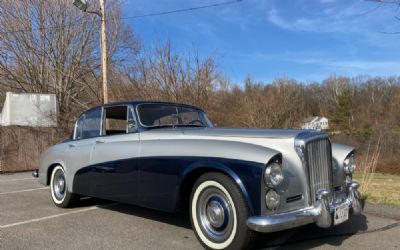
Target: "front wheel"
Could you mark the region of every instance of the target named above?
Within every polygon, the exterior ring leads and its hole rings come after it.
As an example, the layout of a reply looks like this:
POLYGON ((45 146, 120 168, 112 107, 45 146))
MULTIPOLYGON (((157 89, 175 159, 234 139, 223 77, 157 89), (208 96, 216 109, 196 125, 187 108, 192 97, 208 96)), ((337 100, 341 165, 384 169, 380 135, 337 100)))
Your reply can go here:
POLYGON ((56 166, 52 171, 50 183, 51 193, 52 199, 56 206, 64 208, 71 207, 76 204, 79 200, 79 195, 69 192, 67 186, 66 177, 64 169, 60 166, 56 166))
POLYGON ((249 230, 246 224, 247 219, 250 215, 249 209, 240 189, 232 179, 221 173, 206 173, 198 179, 192 191, 190 205, 190 212, 191 220, 196 236, 205 248, 210 249, 248 249, 254 241, 255 235, 253 231, 249 230))

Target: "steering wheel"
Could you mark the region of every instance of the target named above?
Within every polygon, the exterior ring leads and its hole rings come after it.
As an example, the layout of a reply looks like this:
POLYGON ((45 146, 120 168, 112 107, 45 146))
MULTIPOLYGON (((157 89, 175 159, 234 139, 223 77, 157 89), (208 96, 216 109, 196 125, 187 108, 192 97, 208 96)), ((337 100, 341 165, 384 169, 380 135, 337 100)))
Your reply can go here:
POLYGON ((201 126, 205 126, 204 125, 203 121, 196 119, 198 120, 193 120, 188 123, 188 125, 198 125, 194 123, 199 123, 197 124, 201 126))

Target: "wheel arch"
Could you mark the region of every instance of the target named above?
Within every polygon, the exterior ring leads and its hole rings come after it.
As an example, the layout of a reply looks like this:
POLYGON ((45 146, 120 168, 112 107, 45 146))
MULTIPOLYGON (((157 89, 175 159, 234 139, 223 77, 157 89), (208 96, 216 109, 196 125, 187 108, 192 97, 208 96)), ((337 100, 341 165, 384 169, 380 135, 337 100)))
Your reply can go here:
POLYGON ((56 162, 52 163, 47 169, 45 177, 46 176, 45 182, 47 186, 50 185, 51 176, 53 169, 57 166, 61 166, 64 170, 65 168, 65 167, 63 163, 59 162, 56 162))
POLYGON ((190 198, 191 193, 197 179, 201 176, 206 173, 213 172, 218 172, 224 174, 233 180, 238 186, 241 191, 248 206, 250 210, 251 214, 254 214, 253 204, 252 203, 248 192, 245 186, 238 175, 232 170, 228 167, 221 164, 214 164, 212 165, 208 164, 206 165, 202 165, 194 166, 187 170, 183 176, 181 183, 179 186, 179 193, 180 207, 185 209, 189 206, 190 198))

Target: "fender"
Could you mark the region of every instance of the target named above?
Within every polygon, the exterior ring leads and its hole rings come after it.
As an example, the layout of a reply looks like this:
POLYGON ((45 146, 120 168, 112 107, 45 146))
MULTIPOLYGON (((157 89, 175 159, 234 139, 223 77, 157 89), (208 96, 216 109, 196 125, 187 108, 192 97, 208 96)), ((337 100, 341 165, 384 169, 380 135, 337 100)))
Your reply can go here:
MULTIPOLYGON (((50 163, 42 167, 42 165, 39 169, 39 175, 38 180, 41 184, 46 186, 49 185, 50 180, 50 176, 49 169, 56 165, 59 165, 63 167, 66 172, 68 170, 64 167, 66 166, 64 161, 60 159, 58 159, 53 161, 50 163)), ((71 191, 70 189, 69 191, 71 191)))
POLYGON ((334 179, 334 185, 337 186, 343 185, 343 181, 345 180, 346 176, 345 172, 344 171, 343 163, 347 156, 356 150, 352 147, 346 145, 334 143, 332 143, 332 163, 334 179))
POLYGON ((208 160, 196 162, 187 167, 180 177, 178 195, 178 197, 183 197, 181 196, 190 194, 191 190, 186 190, 186 187, 194 185, 195 179, 199 177, 202 173, 213 171, 221 172, 225 174, 235 181, 242 193, 252 215, 260 213, 262 181, 265 166, 272 159, 277 157, 281 159, 281 154, 277 152, 271 152, 268 156, 264 155, 265 162, 261 163, 249 161, 242 161, 233 159, 217 158, 212 158, 208 160))
POLYGON ((334 159, 338 162, 339 166, 342 166, 342 164, 346 157, 355 150, 354 147, 349 146, 341 144, 336 143, 332 143, 332 155, 334 159))
POLYGON ((196 157, 219 158, 255 162, 265 164, 273 157, 280 152, 276 150, 263 146, 242 142, 236 141, 205 139, 198 139, 194 140, 186 139, 167 139, 163 140, 141 140, 140 158, 147 157, 196 157))
MULTIPOLYGON (((43 185, 49 185, 50 180, 49 177, 50 177, 49 168, 55 165, 61 165, 64 169, 67 173, 68 172, 67 161, 66 163, 67 157, 67 145, 64 143, 59 143, 49 148, 44 152, 42 154, 39 160, 39 172, 38 181, 43 185)), ((71 191, 71 187, 68 187, 68 190, 71 191)))

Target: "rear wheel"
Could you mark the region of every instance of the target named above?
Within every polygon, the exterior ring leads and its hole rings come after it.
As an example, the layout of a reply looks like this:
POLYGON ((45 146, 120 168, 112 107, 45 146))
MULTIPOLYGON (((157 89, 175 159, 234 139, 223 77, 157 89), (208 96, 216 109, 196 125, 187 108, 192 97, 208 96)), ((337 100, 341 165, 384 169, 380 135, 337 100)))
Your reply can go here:
POLYGON ((255 233, 247 228, 246 221, 250 215, 250 211, 239 187, 226 175, 219 173, 206 173, 198 179, 192 191, 190 207, 191 222, 197 237, 204 247, 208 249, 246 249, 250 247, 255 238, 255 233))
POLYGON ((60 166, 56 166, 53 170, 51 176, 50 184, 51 190, 51 194, 53 201, 54 202, 56 206, 64 208, 70 207, 76 204, 79 200, 79 195, 69 192, 67 186, 66 177, 64 169, 60 166))

